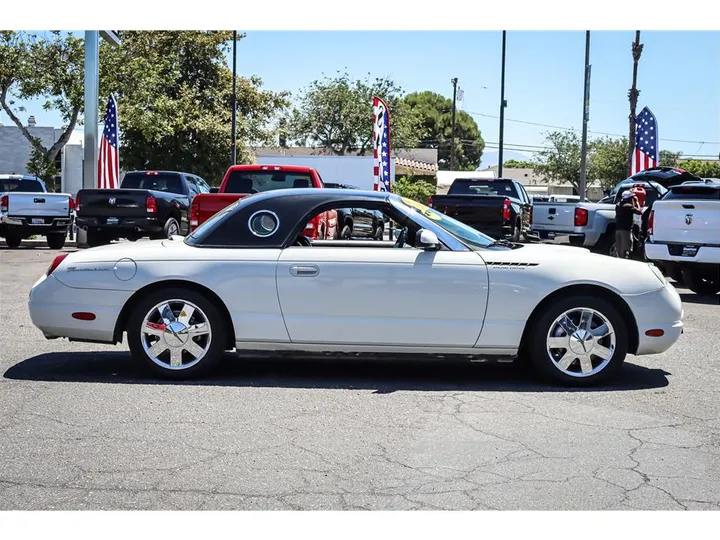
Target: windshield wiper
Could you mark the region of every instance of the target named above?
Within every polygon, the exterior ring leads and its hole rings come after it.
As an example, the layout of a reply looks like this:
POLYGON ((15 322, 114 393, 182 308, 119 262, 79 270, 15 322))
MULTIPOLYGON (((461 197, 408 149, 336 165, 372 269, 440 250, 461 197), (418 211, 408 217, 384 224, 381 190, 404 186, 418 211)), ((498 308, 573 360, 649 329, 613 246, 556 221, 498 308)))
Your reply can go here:
POLYGON ((503 246, 513 248, 515 247, 515 244, 507 240, 503 239, 498 239, 488 245, 488 247, 499 246, 503 246))

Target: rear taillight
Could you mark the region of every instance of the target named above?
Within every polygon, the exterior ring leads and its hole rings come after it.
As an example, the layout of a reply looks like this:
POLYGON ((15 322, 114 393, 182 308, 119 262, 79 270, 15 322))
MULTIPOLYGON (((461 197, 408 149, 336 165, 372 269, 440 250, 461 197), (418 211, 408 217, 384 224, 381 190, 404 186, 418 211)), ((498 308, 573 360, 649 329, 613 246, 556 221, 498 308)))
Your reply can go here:
POLYGON ((589 214, 587 209, 583 208, 575 208, 574 217, 574 226, 578 227, 579 226, 584 226, 588 224, 588 218, 589 214))
POLYGON ((653 235, 654 217, 654 210, 651 210, 649 215, 648 222, 648 229, 647 234, 649 235, 653 235))
POLYGON ((156 199, 152 196, 148 196, 146 199, 146 211, 149 213, 156 213, 157 211, 157 206, 156 199))
POLYGON ((73 198, 71 197, 70 196, 68 203, 69 201, 69 210, 72 211, 75 209, 75 202, 73 198))
POLYGON ((430 196, 428 200, 428 205, 431 209, 433 207, 434 201, 434 196, 430 196))
POLYGON ((80 213, 81 203, 79 194, 75 197, 74 206, 76 213, 80 213))
POLYGON ((194 201, 191 205, 190 216, 190 225, 193 229, 199 226, 199 220, 200 212, 199 203, 194 201))
POLYGON ((3 212, 7 212, 8 210, 9 202, 9 198, 7 195, 3 195, 5 196, 0 197, 0 211, 3 212))
POLYGON ((503 204, 503 209, 502 213, 503 217, 503 220, 507 221, 511 219, 511 203, 509 199, 504 199, 503 204))
POLYGON ((62 262, 69 254, 68 253, 64 253, 55 257, 51 264, 48 268, 45 275, 49 276, 62 262))

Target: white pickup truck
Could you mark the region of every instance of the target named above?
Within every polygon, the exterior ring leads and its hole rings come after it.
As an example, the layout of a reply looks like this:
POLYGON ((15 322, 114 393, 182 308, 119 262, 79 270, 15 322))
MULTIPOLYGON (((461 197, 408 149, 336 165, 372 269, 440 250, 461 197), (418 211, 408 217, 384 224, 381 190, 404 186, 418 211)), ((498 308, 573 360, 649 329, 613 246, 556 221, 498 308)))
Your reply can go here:
POLYGON ((720 292, 720 181, 712 183, 690 183, 671 187, 669 193, 654 204, 648 219, 648 236, 645 246, 645 256, 677 281, 682 279, 691 290, 699 294, 715 294, 720 292))
POLYGON ((4 238, 9 248, 18 248, 24 239, 34 235, 45 236, 48 246, 52 249, 60 249, 64 246, 74 204, 71 194, 49 193, 43 181, 34 176, 20 175, 0 175, 0 237, 4 238))

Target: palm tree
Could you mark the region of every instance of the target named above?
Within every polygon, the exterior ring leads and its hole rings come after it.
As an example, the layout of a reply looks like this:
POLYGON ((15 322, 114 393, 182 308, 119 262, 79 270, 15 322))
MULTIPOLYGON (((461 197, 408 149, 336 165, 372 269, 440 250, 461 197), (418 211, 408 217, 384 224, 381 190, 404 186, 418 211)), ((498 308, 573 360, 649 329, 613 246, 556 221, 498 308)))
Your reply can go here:
POLYGON ((644 45, 640 44, 640 31, 636 31, 635 40, 632 45, 633 67, 633 71, 632 86, 628 93, 630 105, 629 126, 629 139, 628 137, 629 146, 627 160, 627 170, 630 172, 632 156, 635 149, 635 126, 636 110, 639 93, 637 89, 637 79, 638 65, 644 45))

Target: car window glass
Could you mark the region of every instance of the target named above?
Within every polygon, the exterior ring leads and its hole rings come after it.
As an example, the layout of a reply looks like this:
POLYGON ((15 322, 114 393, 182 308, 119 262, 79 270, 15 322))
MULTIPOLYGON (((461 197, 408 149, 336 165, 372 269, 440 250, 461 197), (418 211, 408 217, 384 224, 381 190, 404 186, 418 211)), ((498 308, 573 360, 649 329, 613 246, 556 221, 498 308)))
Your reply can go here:
MULTIPOLYGON (((348 207, 339 204, 329 209, 315 214, 306 222, 301 234, 311 240, 343 240, 343 245, 349 241, 359 245, 368 241, 378 242, 377 247, 381 247, 381 243, 390 241, 389 228, 392 223, 396 230, 399 225, 390 215, 380 209, 378 205, 358 204, 348 207)), ((327 247, 333 247, 330 243, 327 247)))

